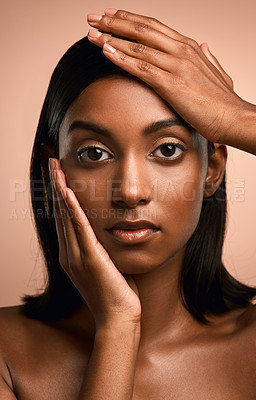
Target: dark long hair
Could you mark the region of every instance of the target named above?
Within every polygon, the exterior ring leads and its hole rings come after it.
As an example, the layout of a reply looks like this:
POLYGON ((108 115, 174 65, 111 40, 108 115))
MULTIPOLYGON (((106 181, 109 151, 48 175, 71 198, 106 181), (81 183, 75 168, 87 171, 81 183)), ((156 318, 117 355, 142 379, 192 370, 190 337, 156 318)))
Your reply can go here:
MULTIPOLYGON (((31 197, 35 223, 40 245, 43 252, 47 269, 47 283, 43 292, 38 295, 23 297, 22 312, 28 317, 46 321, 60 319, 73 312, 83 300, 80 294, 62 268, 59 262, 59 248, 51 198, 47 161, 42 155, 42 145, 54 146, 58 157, 58 134, 60 125, 67 110, 71 104, 88 85, 99 78, 114 75, 126 74, 123 70, 116 66, 104 56, 101 49, 88 41, 86 36, 73 45, 64 55, 59 62, 53 73, 42 109, 34 143, 32 154, 30 171, 31 185, 31 197), (35 185, 41 185, 42 194, 38 196, 39 187, 35 185)), ((221 261, 226 219, 226 194, 224 177, 218 189, 213 196, 203 201, 202 209, 198 225, 187 245, 184 265, 179 280, 179 289, 184 305, 198 321, 208 324, 207 314, 219 314, 243 306, 248 305, 256 294, 256 288, 247 286, 234 279, 228 272, 221 261)))

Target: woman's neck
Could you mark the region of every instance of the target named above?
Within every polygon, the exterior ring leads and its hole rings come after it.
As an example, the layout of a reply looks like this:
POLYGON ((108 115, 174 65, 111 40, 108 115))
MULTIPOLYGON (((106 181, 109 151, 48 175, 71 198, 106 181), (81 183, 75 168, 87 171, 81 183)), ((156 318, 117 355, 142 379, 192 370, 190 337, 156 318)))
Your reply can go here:
POLYGON ((184 252, 180 252, 170 260, 167 261, 158 268, 150 272, 143 274, 133 275, 134 280, 138 288, 140 298, 142 307, 141 328, 141 337, 140 346, 156 345, 167 338, 170 340, 186 335, 188 324, 190 332, 193 327, 198 328, 200 324, 195 319, 186 309, 183 305, 179 291, 179 277, 184 261, 184 252))

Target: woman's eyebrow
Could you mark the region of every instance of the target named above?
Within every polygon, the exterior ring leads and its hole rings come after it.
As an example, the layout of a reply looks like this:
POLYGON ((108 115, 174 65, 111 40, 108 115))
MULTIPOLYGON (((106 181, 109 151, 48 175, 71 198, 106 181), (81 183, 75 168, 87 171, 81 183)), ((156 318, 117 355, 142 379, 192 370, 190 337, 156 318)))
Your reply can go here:
MULTIPOLYGON (((148 126, 143 130, 143 135, 147 135, 153 133, 154 133, 163 128, 175 126, 183 126, 190 127, 191 130, 191 128, 185 121, 180 118, 175 117, 170 119, 162 120, 154 122, 148 126)), ((73 131, 77 129, 88 130, 97 133, 109 136, 111 136, 111 132, 107 129, 101 126, 91 122, 80 120, 74 120, 70 125, 68 129, 67 135, 68 135, 73 131)))
POLYGON ((175 118, 164 120, 162 120, 154 122, 150 125, 144 129, 143 134, 147 135, 148 134, 154 133, 159 130, 166 127, 179 126, 184 126, 188 128, 192 129, 182 118, 176 117, 175 118))

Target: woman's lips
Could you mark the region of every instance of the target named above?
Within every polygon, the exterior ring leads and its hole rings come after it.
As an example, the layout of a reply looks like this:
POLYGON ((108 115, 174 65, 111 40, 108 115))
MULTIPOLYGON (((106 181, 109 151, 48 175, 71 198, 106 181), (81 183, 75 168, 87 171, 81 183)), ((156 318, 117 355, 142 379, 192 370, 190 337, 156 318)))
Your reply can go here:
POLYGON ((109 233, 113 235, 114 238, 121 242, 125 243, 129 243, 131 244, 145 242, 153 238, 159 231, 159 229, 155 228, 156 229, 148 228, 141 228, 139 229, 112 229, 108 231, 109 233))

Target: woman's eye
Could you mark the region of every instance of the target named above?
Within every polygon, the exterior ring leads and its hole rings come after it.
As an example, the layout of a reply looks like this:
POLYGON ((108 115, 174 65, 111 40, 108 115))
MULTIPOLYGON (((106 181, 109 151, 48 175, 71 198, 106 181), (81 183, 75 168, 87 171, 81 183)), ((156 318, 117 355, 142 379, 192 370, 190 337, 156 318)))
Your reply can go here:
POLYGON ((151 153, 151 154, 156 153, 157 157, 164 158, 168 159, 173 160, 180 157, 183 152, 186 151, 185 147, 178 143, 164 143, 157 147, 158 148, 151 153))
MULTIPOLYGON (((109 159, 109 154, 107 151, 95 146, 87 146, 77 151, 77 154, 80 161, 85 162, 91 162, 91 163, 99 161, 103 161, 109 159)), ((178 143, 164 143, 157 147, 151 154, 155 153, 157 157, 169 160, 173 160, 180 157, 183 152, 186 151, 185 147, 178 143)))
POLYGON ((82 161, 91 162, 98 161, 102 161, 108 159, 108 157, 102 158, 103 153, 109 154, 108 152, 104 150, 99 147, 93 146, 84 147, 84 148, 77 151, 79 152, 77 152, 79 159, 82 161))

